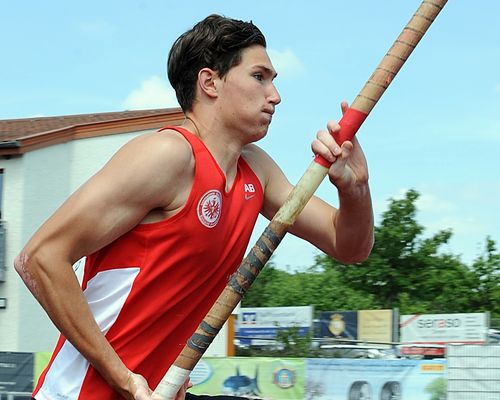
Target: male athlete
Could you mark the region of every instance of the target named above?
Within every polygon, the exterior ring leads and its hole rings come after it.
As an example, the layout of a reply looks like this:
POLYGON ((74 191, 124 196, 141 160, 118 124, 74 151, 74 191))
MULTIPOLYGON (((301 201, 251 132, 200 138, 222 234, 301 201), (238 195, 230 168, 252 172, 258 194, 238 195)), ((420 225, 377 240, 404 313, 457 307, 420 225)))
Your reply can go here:
MULTIPOLYGON (((182 127, 170 127, 138 137, 123 146, 100 171, 80 188, 41 226, 15 260, 15 268, 62 334, 50 361, 32 395, 37 400, 81 399, 88 400, 131 399, 142 400, 153 399, 152 392, 220 293, 242 259, 259 212, 270 220, 293 189, 281 170, 267 154, 253 143, 265 136, 280 98, 273 82, 276 73, 266 51, 265 37, 252 23, 211 15, 178 38, 169 54, 168 75, 186 117, 182 127), (81 288, 71 266, 86 255, 86 262, 81 288)), ((341 129, 337 123, 331 121, 312 143, 313 152, 334 163, 329 170, 329 179, 337 188, 339 199, 338 209, 315 197, 309 201, 290 232, 307 240, 329 255, 347 263, 363 261, 369 255, 373 242, 373 219, 366 161, 357 140, 338 145, 330 134, 341 129)), ((199 398, 186 392, 187 381, 176 399, 199 398)))

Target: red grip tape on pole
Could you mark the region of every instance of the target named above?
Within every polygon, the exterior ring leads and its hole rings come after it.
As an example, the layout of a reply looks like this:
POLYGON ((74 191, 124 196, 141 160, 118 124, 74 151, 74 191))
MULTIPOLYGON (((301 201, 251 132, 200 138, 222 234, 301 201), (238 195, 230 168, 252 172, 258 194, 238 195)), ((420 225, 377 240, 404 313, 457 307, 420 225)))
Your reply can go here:
MULTIPOLYGON (((339 122, 339 124, 341 127, 340 132, 333 134, 335 141, 336 139, 337 144, 342 145, 343 142, 347 140, 352 140, 358 130, 368 115, 369 114, 352 108, 349 108, 344 114, 342 118, 339 122)), ((319 155, 316 155, 315 162, 327 168, 328 168, 333 164, 319 155)))

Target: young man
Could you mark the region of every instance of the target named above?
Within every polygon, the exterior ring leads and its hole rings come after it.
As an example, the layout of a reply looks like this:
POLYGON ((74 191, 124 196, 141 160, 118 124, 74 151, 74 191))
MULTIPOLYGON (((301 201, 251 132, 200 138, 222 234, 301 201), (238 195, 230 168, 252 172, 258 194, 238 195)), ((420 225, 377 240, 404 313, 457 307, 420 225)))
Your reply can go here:
MULTIPOLYGON (((273 83, 276 73, 266 52, 264 36, 254 24, 211 15, 175 41, 169 56, 168 75, 186 117, 183 127, 167 127, 158 132, 141 136, 129 142, 94 176, 71 196, 37 231, 16 259, 16 270, 62 334, 49 365, 34 391, 35 399, 153 399, 151 393, 226 284, 228 278, 242 261, 258 212, 271 219, 293 188, 275 162, 253 143, 265 136, 280 97, 273 83), (86 260, 82 292, 71 265, 84 256, 86 260)), ((357 140, 338 146, 330 134, 341 129, 336 122, 330 122, 327 130, 319 131, 312 145, 313 151, 333 163, 328 176, 338 190, 340 205, 337 209, 315 197, 307 204, 291 231, 343 262, 358 262, 368 257, 373 243, 373 220, 366 161, 357 140)), ((184 399, 187 382, 176 398, 184 399)))

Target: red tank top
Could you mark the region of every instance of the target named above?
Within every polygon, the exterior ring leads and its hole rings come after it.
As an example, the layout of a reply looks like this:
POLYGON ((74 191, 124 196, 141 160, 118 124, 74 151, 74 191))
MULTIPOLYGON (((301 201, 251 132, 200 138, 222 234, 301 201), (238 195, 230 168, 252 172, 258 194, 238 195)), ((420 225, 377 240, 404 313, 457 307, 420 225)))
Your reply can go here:
MULTIPOLYGON (((163 221, 139 225, 102 249, 87 257, 82 285, 85 294, 95 318, 110 343, 128 368, 146 377, 151 388, 155 388, 225 286, 229 277, 238 267, 245 253, 254 225, 263 203, 263 192, 259 179, 241 156, 238 162, 236 179, 229 192, 225 191, 226 183, 224 175, 215 160, 202 141, 186 130, 178 127, 166 127, 182 134, 191 145, 195 160, 195 169, 192 190, 184 207, 175 215, 163 221)), ((52 399, 68 399, 103 400, 120 398, 69 342, 61 336, 48 367, 42 375, 34 392, 37 400, 52 399)))

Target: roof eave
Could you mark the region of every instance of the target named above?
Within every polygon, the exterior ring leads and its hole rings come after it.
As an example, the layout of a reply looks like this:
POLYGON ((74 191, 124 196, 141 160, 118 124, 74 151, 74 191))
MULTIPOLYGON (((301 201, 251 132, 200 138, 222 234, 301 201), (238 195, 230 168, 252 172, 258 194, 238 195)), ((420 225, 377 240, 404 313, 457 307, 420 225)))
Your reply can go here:
POLYGON ((121 118, 112 120, 80 124, 30 135, 18 139, 0 142, 0 156, 7 156, 23 154, 30 151, 56 144, 67 142, 73 140, 118 134, 160 128, 166 125, 176 125, 181 124, 184 119, 184 115, 181 109, 173 109, 160 114, 126 118, 121 118))

